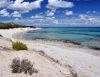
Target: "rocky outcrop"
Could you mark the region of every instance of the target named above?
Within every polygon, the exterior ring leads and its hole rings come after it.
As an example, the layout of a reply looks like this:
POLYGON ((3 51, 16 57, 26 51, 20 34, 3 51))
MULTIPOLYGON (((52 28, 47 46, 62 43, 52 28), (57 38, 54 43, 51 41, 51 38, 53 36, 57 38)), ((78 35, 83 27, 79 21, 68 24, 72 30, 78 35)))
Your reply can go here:
POLYGON ((3 37, 1 34, 0 37, 3 37))
POLYGON ((74 41, 66 40, 62 42, 67 43, 71 43, 77 45, 81 45, 81 43, 74 41))

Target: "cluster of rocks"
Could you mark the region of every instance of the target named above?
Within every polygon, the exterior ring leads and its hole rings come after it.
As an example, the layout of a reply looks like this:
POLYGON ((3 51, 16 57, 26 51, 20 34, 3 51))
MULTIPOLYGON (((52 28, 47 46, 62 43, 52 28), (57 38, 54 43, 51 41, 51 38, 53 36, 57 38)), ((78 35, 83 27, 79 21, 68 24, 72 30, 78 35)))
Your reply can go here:
POLYGON ((62 42, 67 43, 71 43, 77 45, 81 45, 81 43, 74 41, 66 40, 62 42))

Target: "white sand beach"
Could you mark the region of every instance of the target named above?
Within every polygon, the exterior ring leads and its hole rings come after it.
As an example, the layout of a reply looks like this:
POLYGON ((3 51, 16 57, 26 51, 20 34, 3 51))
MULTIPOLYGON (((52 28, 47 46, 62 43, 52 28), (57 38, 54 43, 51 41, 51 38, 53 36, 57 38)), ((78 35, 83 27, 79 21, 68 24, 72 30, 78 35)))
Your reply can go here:
MULTIPOLYGON (((100 77, 100 52, 96 50, 94 50, 87 48, 76 45, 71 44, 69 43, 65 43, 67 44, 60 42, 49 41, 35 40, 28 40, 30 41, 22 40, 18 40, 21 41, 27 45, 29 49, 28 51, 18 51, 14 52, 11 47, 11 42, 9 40, 1 38, 0 41, 0 48, 1 46, 5 47, 10 48, 8 51, 0 49, 0 64, 1 62, 0 69, 0 77, 77 77, 72 75, 72 70, 76 73, 77 71, 78 77, 100 77), (8 66, 5 65, 8 64, 9 64, 12 59, 17 56, 18 57, 29 58, 33 63, 33 60, 40 71, 39 74, 34 74, 31 76, 24 76, 24 74, 16 75, 9 73, 9 69, 10 70, 8 66), (39 51, 43 51, 45 54, 46 55, 41 55, 39 51), (53 62, 55 60, 57 60, 57 63, 53 62), (54 60, 52 61, 53 58, 54 60)), ((25 28, 23 29, 16 29, 4 30, 0 30, 0 35, 1 35, 6 38, 17 40, 12 37, 12 34, 19 33, 19 32, 23 32, 31 30, 36 30, 38 29, 25 28)))
POLYGON ((37 30, 41 28, 15 28, 13 29, 0 29, 0 34, 5 37, 8 38, 10 38, 11 39, 13 34, 19 33, 22 32, 26 32, 32 30, 37 30))

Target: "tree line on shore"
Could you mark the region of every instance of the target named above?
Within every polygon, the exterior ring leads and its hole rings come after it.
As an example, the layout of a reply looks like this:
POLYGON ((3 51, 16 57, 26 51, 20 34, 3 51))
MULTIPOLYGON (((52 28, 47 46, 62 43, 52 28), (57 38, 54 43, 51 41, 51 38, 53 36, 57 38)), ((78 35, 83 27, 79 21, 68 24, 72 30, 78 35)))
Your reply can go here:
POLYGON ((13 23, 0 23, 0 29, 4 29, 17 28, 23 28, 27 27, 36 28, 35 26, 28 26, 16 24, 12 22, 13 23))

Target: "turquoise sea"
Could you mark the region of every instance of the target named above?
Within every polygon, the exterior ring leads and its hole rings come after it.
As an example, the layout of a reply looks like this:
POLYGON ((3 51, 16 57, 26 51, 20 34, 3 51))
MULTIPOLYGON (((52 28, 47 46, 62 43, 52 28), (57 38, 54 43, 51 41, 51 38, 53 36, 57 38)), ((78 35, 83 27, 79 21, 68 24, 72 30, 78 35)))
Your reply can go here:
POLYGON ((79 42, 83 45, 91 47, 96 47, 100 48, 100 27, 50 27, 52 28, 45 27, 47 28, 42 28, 38 30, 26 32, 26 33, 19 34, 18 33, 17 38, 22 39, 28 40, 41 39, 57 40, 67 40, 79 42))

